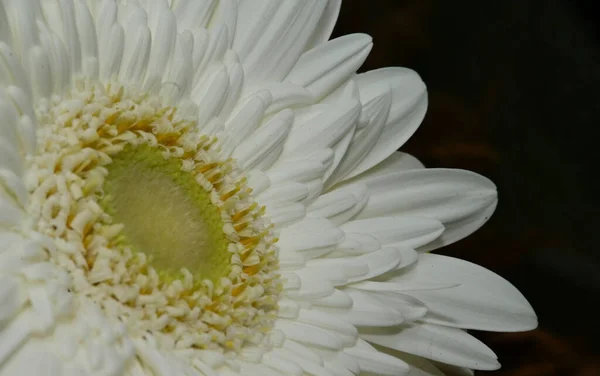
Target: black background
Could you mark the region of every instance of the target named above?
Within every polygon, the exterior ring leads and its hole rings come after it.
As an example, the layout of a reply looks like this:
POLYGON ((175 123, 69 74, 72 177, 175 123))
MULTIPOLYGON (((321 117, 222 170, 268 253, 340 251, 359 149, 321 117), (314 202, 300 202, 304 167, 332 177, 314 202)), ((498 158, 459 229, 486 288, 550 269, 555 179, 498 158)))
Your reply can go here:
POLYGON ((429 167, 449 167, 473 170, 494 180, 499 190, 499 207, 490 222, 471 237, 439 251, 478 263, 506 277, 526 295, 538 313, 541 327, 533 332, 512 334, 474 333, 496 351, 504 367, 495 376, 600 376, 600 326, 595 322, 600 288, 600 255, 596 245, 600 224, 598 213, 599 204, 598 163, 600 104, 600 53, 594 3, 589 1, 376 0, 346 0, 343 5, 335 36, 361 31, 374 37, 374 48, 362 70, 391 66, 407 66, 419 72, 428 86, 430 103, 429 112, 421 128, 402 149, 415 155, 429 167))

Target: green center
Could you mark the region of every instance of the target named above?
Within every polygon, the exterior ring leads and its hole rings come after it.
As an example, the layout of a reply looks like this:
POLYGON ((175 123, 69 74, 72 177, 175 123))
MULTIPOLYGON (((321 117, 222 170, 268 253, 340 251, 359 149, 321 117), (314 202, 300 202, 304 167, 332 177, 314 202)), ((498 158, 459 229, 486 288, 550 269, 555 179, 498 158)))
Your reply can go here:
POLYGON ((109 172, 104 184, 105 195, 102 201, 102 205, 105 211, 112 216, 114 223, 121 223, 125 226, 122 232, 121 244, 147 255, 152 266, 163 276, 173 277, 183 268, 187 268, 194 276, 215 281, 228 273, 230 263, 227 248, 228 243, 223 232, 223 224, 219 209, 211 202, 209 193, 198 184, 190 172, 182 171, 180 160, 173 158, 165 159, 158 150, 145 145, 134 147, 128 147, 111 158, 113 162, 107 166, 109 172))

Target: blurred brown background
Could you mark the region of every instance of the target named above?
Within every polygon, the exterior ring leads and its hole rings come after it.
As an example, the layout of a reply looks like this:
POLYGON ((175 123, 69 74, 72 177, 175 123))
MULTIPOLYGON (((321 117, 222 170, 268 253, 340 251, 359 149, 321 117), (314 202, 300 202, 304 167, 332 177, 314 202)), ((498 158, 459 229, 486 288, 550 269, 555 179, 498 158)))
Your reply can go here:
POLYGON ((403 149, 415 155, 429 167, 449 167, 469 169, 491 178, 498 185, 500 200, 496 214, 486 226, 475 235, 440 251, 481 264, 509 279, 527 296, 538 313, 541 325, 536 331, 516 334, 474 333, 496 351, 504 368, 489 376, 600 376, 600 325, 595 323, 600 285, 600 256, 596 247, 600 186, 594 176, 598 171, 596 127, 600 113, 600 51, 593 1, 378 0, 345 0, 335 35, 364 32, 374 36, 375 46, 363 70, 389 66, 407 66, 418 71, 428 86, 430 102, 429 112, 421 128, 403 149))

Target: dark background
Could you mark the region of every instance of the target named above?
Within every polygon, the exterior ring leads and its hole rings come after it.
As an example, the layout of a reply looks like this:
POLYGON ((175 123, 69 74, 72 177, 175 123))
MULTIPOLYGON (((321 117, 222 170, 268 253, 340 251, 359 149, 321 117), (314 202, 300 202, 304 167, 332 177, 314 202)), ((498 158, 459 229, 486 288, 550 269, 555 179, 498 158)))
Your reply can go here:
POLYGON ((439 251, 478 263, 506 277, 526 295, 538 313, 541 327, 533 332, 512 334, 474 333, 496 351, 504 367, 494 376, 600 376, 600 326, 597 322, 600 285, 600 255, 596 246, 600 226, 598 215, 600 187, 594 175, 599 171, 597 153, 600 143, 596 136, 600 111, 600 49, 594 1, 524 0, 483 1, 479 0, 346 0, 334 35, 362 32, 373 35, 375 46, 362 71, 389 66, 407 66, 419 72, 428 86, 430 102, 429 112, 421 128, 402 149, 416 156, 429 167, 452 167, 473 170, 494 180, 498 187, 500 201, 495 216, 475 235, 439 251))

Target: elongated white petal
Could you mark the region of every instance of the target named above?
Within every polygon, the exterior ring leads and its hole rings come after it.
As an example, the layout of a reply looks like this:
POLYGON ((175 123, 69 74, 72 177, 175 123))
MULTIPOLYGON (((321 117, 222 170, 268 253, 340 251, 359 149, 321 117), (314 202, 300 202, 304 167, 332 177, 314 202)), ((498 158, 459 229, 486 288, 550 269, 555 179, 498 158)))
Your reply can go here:
POLYGON ((455 366, 439 362, 434 362, 435 366, 442 371, 444 375, 449 376, 474 376, 475 372, 471 369, 463 367, 455 366))
POLYGON ((418 159, 411 155, 403 152, 398 151, 391 154, 390 156, 380 163, 367 171, 354 178, 347 180, 349 181, 345 184, 359 180, 371 180, 388 175, 392 173, 411 170, 418 170, 425 169, 425 167, 418 159))
POLYGON ((177 34, 177 27, 175 15, 166 6, 152 13, 153 16, 148 26, 150 30, 152 39, 150 50, 150 54, 145 78, 146 84, 146 88, 151 88, 154 81, 158 82, 162 77, 167 64, 175 51, 177 34))
POLYGON ((496 192, 494 184, 486 178, 468 171, 444 169, 429 169, 425 170, 391 171, 372 178, 358 179, 369 187, 370 194, 374 196, 356 218, 369 218, 386 215, 407 215, 437 219, 448 229, 435 241, 426 246, 426 249, 433 249, 456 241, 474 231, 486 222, 496 204, 496 192))
POLYGON ((427 101, 426 88, 419 76, 413 71, 403 68, 385 68, 358 75, 356 81, 359 87, 362 102, 367 103, 372 99, 391 90, 392 94, 391 107, 386 121, 386 125, 381 135, 369 154, 355 167, 348 177, 354 176, 376 165, 393 153, 412 136, 420 124, 425 114, 427 107, 427 101))
POLYGON ((410 368, 406 363, 399 359, 380 352, 365 342, 359 342, 359 346, 351 348, 345 349, 345 353, 352 355, 358 362, 361 370, 368 373, 385 376, 400 376, 408 374, 410 368))
POLYGON ((369 341, 383 346, 421 356, 431 359, 454 365, 483 370, 494 370, 500 368, 494 353, 480 341, 460 329, 448 328, 436 325, 415 323, 401 325, 391 333, 378 330, 366 330, 360 333, 361 337, 369 341))
POLYGON ((484 268, 468 262, 444 256, 429 254, 421 254, 413 273, 400 274, 394 279, 396 283, 401 284, 405 281, 410 284, 412 280, 433 280, 448 284, 454 284, 455 287, 440 289, 430 289, 408 293, 426 304, 432 316, 425 319, 429 322, 450 326, 468 329, 499 331, 520 331, 534 329, 537 325, 537 319, 530 305, 517 289, 501 277, 484 268))
POLYGON ((449 376, 448 374, 442 373, 438 367, 431 361, 424 358, 407 353, 394 350, 379 346, 378 350, 401 359, 409 365, 410 369, 408 376, 449 376))
POLYGON ((315 27, 313 34, 307 46, 309 48, 313 48, 321 44, 325 43, 330 37, 338 17, 341 5, 341 0, 328 0, 327 5, 318 23, 315 27))
POLYGON ((302 54, 297 63, 284 80, 306 87, 317 98, 321 98, 336 88, 352 74, 356 71, 359 66, 364 62, 372 46, 371 38, 363 34, 355 34, 338 38, 314 48, 302 54))
POLYGON ((332 309, 328 308, 326 311, 334 314, 343 320, 356 326, 375 327, 386 327, 398 325, 404 321, 400 312, 373 298, 369 294, 357 290, 349 289, 343 291, 352 298, 353 304, 351 310, 332 309))
POLYGON ((215 9, 218 5, 218 2, 213 0, 207 1, 182 0, 175 2, 174 12, 177 18, 177 26, 182 29, 186 29, 191 30, 200 27, 204 27, 209 21, 215 9))
POLYGON ((204 127, 213 117, 217 116, 227 96, 230 82, 226 67, 222 64, 214 64, 203 76, 196 86, 192 89, 191 96, 192 99, 199 107, 198 127, 204 127))
POLYGON ((308 215, 312 217, 319 217, 326 218, 338 225, 344 223, 351 218, 362 209, 367 202, 369 196, 367 188, 361 184, 355 184, 346 186, 321 195, 312 203, 308 207, 308 215))
POLYGON ((362 233, 374 235, 382 245, 397 246, 416 248, 424 245, 432 241, 442 234, 444 228, 438 220, 418 217, 382 217, 350 221, 341 226, 342 230, 347 233, 362 233))
POLYGON ((391 94, 385 93, 380 96, 363 105, 363 110, 360 116, 367 119, 366 121, 367 125, 362 129, 357 131, 352 140, 341 164, 338 166, 328 182, 329 185, 333 185, 349 174, 365 158, 375 145, 382 133, 385 127, 385 122, 390 110, 391 102, 391 94))
POLYGON ((131 13, 124 26, 125 36, 124 52, 120 66, 119 79, 123 82, 140 82, 146 72, 151 50, 151 32, 147 25, 147 14, 143 9, 138 8, 131 13))
POLYGON ((260 37, 253 41, 252 50, 243 58, 245 67, 250 77, 250 81, 265 80, 274 80, 278 81, 285 77, 297 61, 321 16, 327 2, 310 0, 301 2, 286 2, 282 3, 269 21, 260 37))
POLYGON ((232 157, 237 159, 243 167, 248 169, 253 168, 258 165, 261 169, 265 169, 271 166, 278 158, 283 148, 284 142, 293 123, 293 113, 287 109, 277 114, 267 123, 262 126, 248 138, 244 140, 236 148, 232 155, 232 157))
POLYGON ((298 122, 293 126, 288 142, 285 147, 285 153, 292 154, 305 153, 325 148, 329 148, 342 139, 354 127, 360 113, 360 105, 356 102, 349 102, 339 106, 334 106, 330 107, 319 115, 310 119, 307 123, 298 122))
POLYGON ((336 350, 340 350, 344 347, 342 341, 333 333, 329 331, 309 324, 305 324, 297 321, 291 321, 283 319, 278 319, 275 324, 275 328, 284 332, 287 338, 307 345, 318 346, 336 350))

